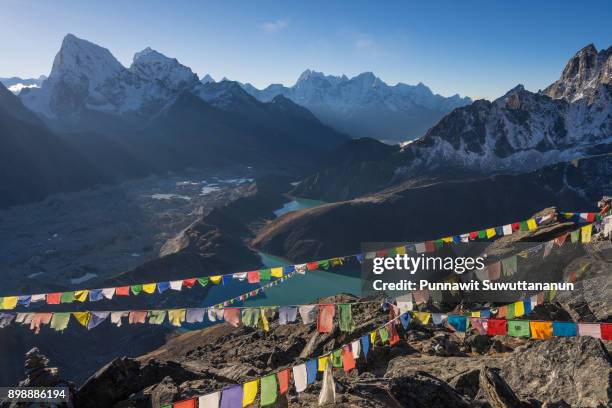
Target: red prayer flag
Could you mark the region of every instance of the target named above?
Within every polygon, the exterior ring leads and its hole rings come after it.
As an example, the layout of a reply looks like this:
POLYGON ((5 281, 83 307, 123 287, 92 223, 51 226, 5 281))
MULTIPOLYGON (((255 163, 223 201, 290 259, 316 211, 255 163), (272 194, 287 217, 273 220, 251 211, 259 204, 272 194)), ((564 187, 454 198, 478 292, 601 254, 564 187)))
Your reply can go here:
POLYGON ((387 251, 385 250, 380 250, 376 252, 376 256, 379 257, 386 257, 387 255, 387 251))
POLYGON ((60 304, 61 298, 61 293, 49 293, 48 295, 47 293, 46 300, 47 304, 52 305, 60 304))
POLYGON ((130 288, 130 286, 125 286, 121 287, 117 287, 115 290, 115 294, 118 296, 129 296, 130 288))
POLYGON ((469 235, 469 239, 473 241, 477 239, 478 237, 478 232, 470 232, 469 235))
POLYGON ((487 326, 487 334, 490 335, 500 335, 505 336, 507 332, 506 325, 506 320, 504 319, 488 319, 487 326))
POLYGON ((319 305, 319 312, 317 322, 317 329, 319 333, 328 333, 332 331, 333 327, 333 320, 335 313, 335 305, 331 304, 332 305, 319 305))
POLYGON ((512 230, 515 231, 521 230, 520 229, 520 223, 513 223, 512 226, 512 230))
POLYGON ((316 270, 318 267, 318 262, 311 262, 307 264, 308 271, 309 270, 316 270))
POLYGON ((236 308, 224 308, 223 314, 224 316, 224 320, 231 325, 235 327, 238 327, 240 322, 240 309, 236 308))
POLYGON ((248 282, 251 283, 258 283, 260 282, 260 278, 259 271, 252 271, 247 273, 248 282))
POLYGON ((355 360, 351 349, 350 346, 344 346, 342 352, 342 359, 343 367, 344 371, 348 373, 349 372, 353 369, 355 368, 355 360))
POLYGON ((505 306, 500 306, 498 309, 497 317, 505 317, 507 313, 507 307, 505 306))
POLYGON ((195 399, 185 400, 173 403, 172 407, 175 408, 196 408, 196 399, 194 398, 195 399))
POLYGON ((612 340, 612 323, 602 323, 601 326, 601 338, 604 340, 612 340))
POLYGON ((436 249, 435 243, 432 241, 427 241, 426 240, 425 245, 426 252, 434 252, 436 249))
POLYGON ((577 275, 576 271, 572 271, 569 275, 567 281, 567 282, 574 283, 577 281, 577 275))
POLYGON ((147 311, 131 311, 128 316, 128 320, 129 324, 137 324, 135 323, 143 324, 145 323, 147 315, 147 311))
POLYGON ((397 332, 396 328, 395 321, 394 321, 387 323, 385 326, 390 335, 389 341, 391 346, 395 346, 400 340, 400 338, 397 332))
POLYGON ((587 213, 587 221, 590 222, 596 221, 595 220, 595 213, 587 213))
POLYGON ((190 288, 192 287, 196 284, 197 280, 196 278, 191 278, 189 279, 184 279, 183 282, 183 286, 188 287, 186 288, 190 288))
POLYGON ((277 376, 279 385, 279 390, 281 395, 285 394, 288 391, 291 372, 291 369, 286 369, 276 374, 278 375, 277 376))
POLYGON ((563 245, 565 242, 569 234, 567 233, 563 235, 556 238, 555 239, 555 243, 559 246, 563 245))

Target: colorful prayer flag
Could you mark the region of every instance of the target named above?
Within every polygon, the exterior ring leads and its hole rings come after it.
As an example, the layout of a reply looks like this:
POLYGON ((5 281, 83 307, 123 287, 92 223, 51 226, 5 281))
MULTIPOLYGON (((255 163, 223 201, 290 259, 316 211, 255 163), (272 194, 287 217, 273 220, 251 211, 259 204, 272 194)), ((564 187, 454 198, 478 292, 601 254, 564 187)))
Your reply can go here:
POLYGON ((333 320, 335 313, 335 308, 333 304, 329 304, 327 305, 319 305, 319 313, 317 321, 317 329, 319 333, 328 333, 332 331, 333 327, 333 320))
POLYGON ((243 384, 243 396, 242 407, 246 407, 254 402, 257 396, 259 385, 259 380, 253 380, 243 384))
POLYGON ((544 322, 530 321, 531 333, 531 337, 535 339, 548 339, 552 337, 553 331, 552 326, 552 322, 544 322))
POLYGON ((507 320, 507 332, 509 336, 516 337, 530 337, 530 328, 529 321, 525 320, 507 320))

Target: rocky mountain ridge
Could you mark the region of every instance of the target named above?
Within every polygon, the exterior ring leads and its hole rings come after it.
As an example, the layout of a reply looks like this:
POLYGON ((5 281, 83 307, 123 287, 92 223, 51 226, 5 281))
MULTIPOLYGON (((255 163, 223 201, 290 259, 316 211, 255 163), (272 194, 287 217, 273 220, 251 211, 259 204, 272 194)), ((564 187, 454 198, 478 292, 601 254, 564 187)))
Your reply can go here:
POLYGON ((514 174, 532 171, 543 166, 612 151, 612 75, 609 67, 612 62, 612 52, 608 49, 597 52, 592 45, 579 51, 568 63, 560 79, 545 91, 538 93, 529 92, 519 85, 493 102, 481 100, 455 110, 443 118, 420 139, 403 145, 401 151, 392 153, 382 159, 359 161, 331 166, 322 170, 305 180, 294 192, 298 196, 336 200, 358 196, 334 193, 332 186, 362 183, 369 186, 366 191, 356 190, 360 194, 373 192, 407 180, 444 180, 496 174, 514 174), (377 185, 371 185, 367 176, 354 171, 365 165, 371 168, 377 168, 383 176, 377 185))

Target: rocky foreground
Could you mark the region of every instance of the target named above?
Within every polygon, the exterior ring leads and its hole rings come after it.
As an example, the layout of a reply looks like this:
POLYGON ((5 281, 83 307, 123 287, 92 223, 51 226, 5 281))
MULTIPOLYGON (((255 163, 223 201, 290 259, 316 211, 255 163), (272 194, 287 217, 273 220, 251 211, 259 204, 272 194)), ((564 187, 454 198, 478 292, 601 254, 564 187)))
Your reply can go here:
MULTIPOLYGON (((469 333, 454 333, 443 327, 421 326, 413 322, 407 331, 400 330, 401 342, 394 347, 378 345, 371 350, 366 360, 361 356, 357 361, 357 369, 345 375, 340 369, 334 373, 338 407, 609 407, 612 401, 612 368, 609 350, 611 345, 591 337, 559 338, 543 341, 496 336, 490 337, 469 333)), ((179 335, 157 350, 135 359, 125 357, 116 359, 102 368, 75 392, 75 407, 159 407, 172 402, 213 392, 231 384, 241 383, 329 352, 384 324, 390 317, 377 303, 356 305, 352 308, 357 330, 349 334, 341 332, 336 325, 330 334, 317 334, 316 325, 293 324, 281 326, 274 320, 268 333, 242 326, 237 328, 224 324, 179 335)), ((317 381, 299 396, 291 385, 288 394, 279 397, 276 407, 316 407, 322 381, 317 381)), ((533 314, 539 318, 558 318, 574 312, 564 310, 561 302, 537 306, 533 314)), ((27 385, 42 385, 49 377, 48 372, 53 372, 55 383, 59 381, 53 369, 45 368, 40 382, 28 377, 27 385)), ((357 299, 349 295, 337 295, 320 302, 351 302, 357 299)))

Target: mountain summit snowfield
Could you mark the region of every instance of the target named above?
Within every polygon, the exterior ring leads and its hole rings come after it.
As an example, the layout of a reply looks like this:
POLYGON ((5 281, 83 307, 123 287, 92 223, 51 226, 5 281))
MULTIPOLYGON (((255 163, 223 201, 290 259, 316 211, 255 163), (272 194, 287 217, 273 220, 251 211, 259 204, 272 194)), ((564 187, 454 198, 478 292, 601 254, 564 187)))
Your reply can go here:
POLYGON ((282 95, 312 111, 323 122, 355 137, 371 137, 391 142, 395 142, 413 139, 420 136, 446 114, 454 109, 471 103, 471 98, 457 96, 445 97, 433 93, 425 84, 409 85, 400 82, 392 87, 370 72, 364 72, 354 77, 326 75, 320 72, 307 70, 302 73, 294 86, 288 87, 278 84, 273 84, 260 91, 250 84, 243 84, 243 88, 261 101, 269 101, 278 95, 282 95))
POLYGON ((78 115, 85 109, 109 113, 135 113, 144 115, 156 113, 179 93, 199 83, 197 76, 188 68, 182 65, 175 59, 171 59, 149 48, 137 53, 131 66, 126 68, 105 48, 69 34, 63 40, 60 50, 56 56, 49 77, 42 85, 40 89, 30 89, 19 95, 27 107, 49 118, 56 119, 78 115))

